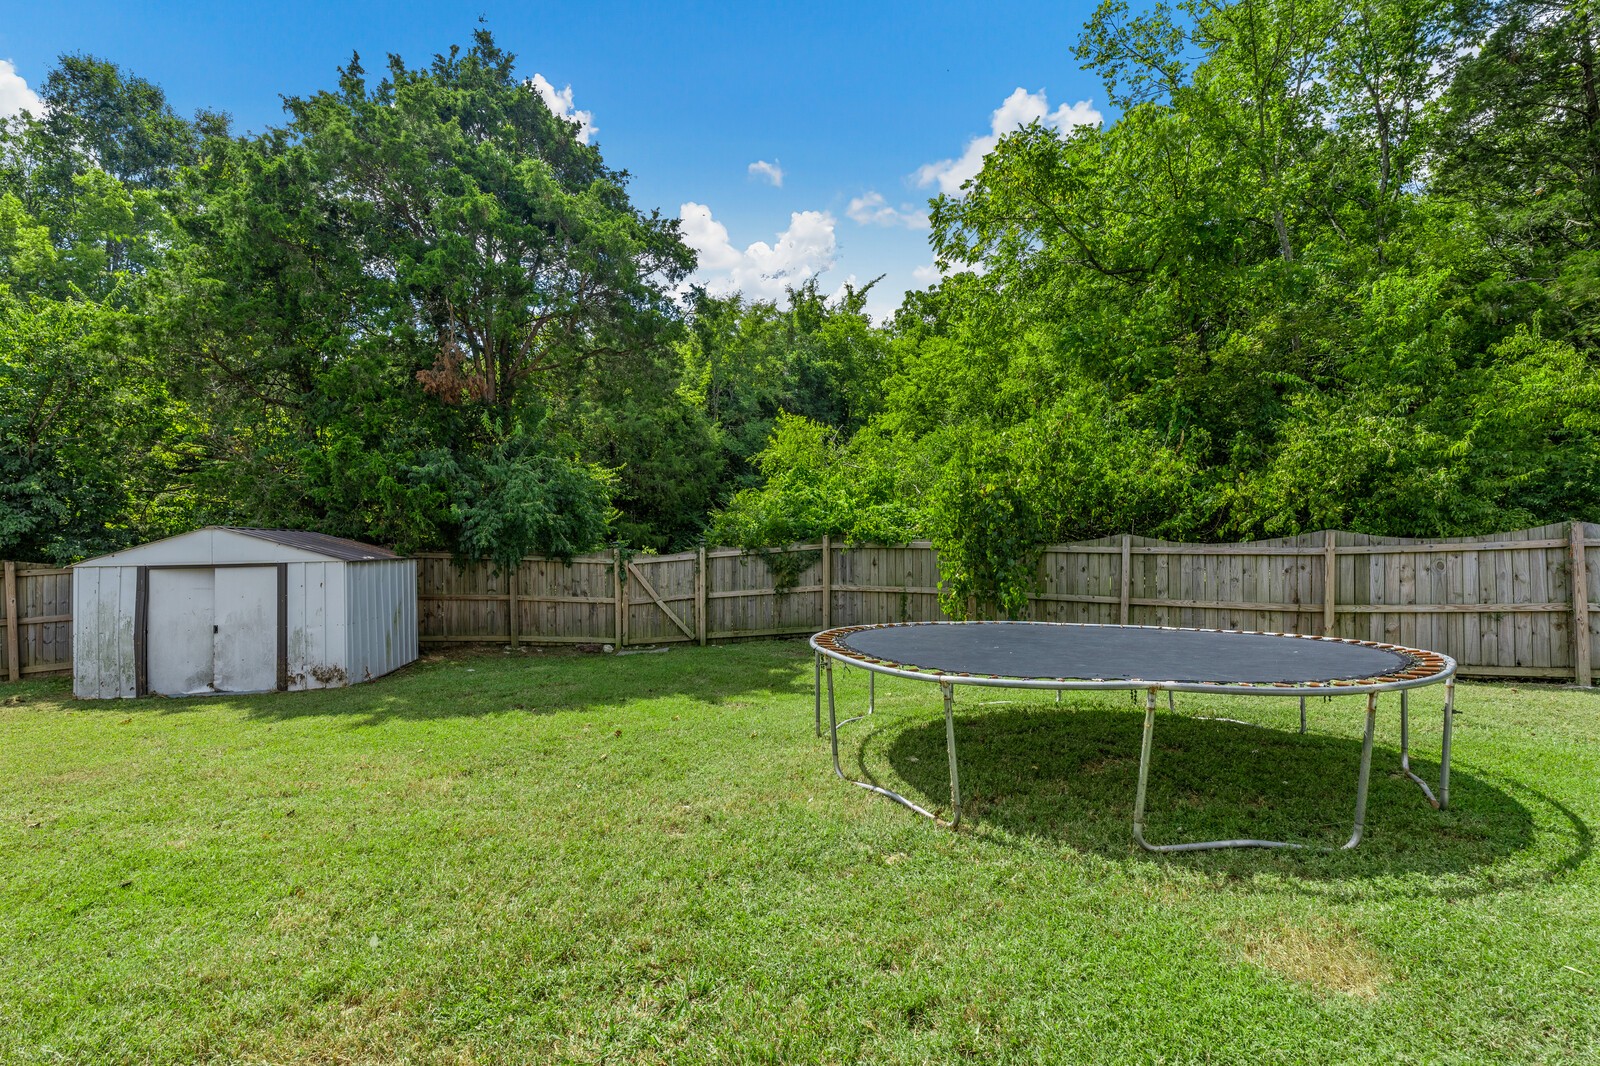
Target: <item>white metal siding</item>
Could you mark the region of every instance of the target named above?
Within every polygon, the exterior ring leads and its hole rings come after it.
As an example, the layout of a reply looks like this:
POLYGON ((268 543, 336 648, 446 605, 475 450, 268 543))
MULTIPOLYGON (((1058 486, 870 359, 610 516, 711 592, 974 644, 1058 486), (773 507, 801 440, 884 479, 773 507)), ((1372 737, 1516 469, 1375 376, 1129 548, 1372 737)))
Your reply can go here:
POLYGON ((292 563, 287 566, 287 658, 288 686, 291 691, 341 686, 348 683, 343 633, 344 563, 330 561, 314 563, 292 563))
POLYGON ((416 565, 414 559, 346 563, 348 597, 347 666, 352 684, 391 672, 417 658, 416 565))
POLYGON ((74 574, 74 694, 81 698, 115 698, 136 696, 136 677, 133 634, 136 614, 137 574, 132 567, 78 569, 74 574))

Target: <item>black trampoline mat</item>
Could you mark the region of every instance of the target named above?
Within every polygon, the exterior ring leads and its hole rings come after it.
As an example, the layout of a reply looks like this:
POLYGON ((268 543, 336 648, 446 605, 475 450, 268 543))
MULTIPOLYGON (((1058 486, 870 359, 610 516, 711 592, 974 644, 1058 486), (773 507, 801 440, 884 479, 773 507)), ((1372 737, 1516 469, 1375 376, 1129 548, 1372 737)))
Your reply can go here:
POLYGON ((1290 684, 1372 678, 1401 672, 1414 664, 1411 657, 1385 648, 1283 635, 1176 629, 1018 622, 895 625, 847 632, 837 638, 836 645, 860 655, 917 670, 1023 678, 1134 680, 1158 682, 1290 684))

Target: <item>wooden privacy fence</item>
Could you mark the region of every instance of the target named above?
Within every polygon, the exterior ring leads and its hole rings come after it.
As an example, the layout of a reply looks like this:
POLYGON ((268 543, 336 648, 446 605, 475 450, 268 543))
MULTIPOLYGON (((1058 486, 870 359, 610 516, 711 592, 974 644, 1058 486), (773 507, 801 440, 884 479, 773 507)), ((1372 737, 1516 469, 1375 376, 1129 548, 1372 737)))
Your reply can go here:
POLYGON ((0 658, 6 679, 15 681, 28 674, 67 670, 71 668, 71 631, 72 587, 71 570, 8 561, 3 563, 3 592, 0 596, 0 638, 3 642, 0 658))
MULTIPOLYGON (((1457 659, 1464 673, 1480 676, 1570 678, 1588 685, 1600 660, 1600 630, 1587 605, 1600 600, 1600 524, 1566 523, 1480 537, 1425 541, 1330 531, 1240 544, 1181 544, 1128 535, 1049 547, 1041 558, 1028 616, 1041 620, 1183 626, 1335 635, 1438 650, 1457 659)), ((603 553, 575 558, 571 564, 531 557, 509 576, 484 563, 458 568, 446 554, 418 557, 421 641, 651 644, 814 632, 835 625, 940 619, 937 558, 927 541, 902 546, 836 545, 826 540, 759 555, 724 549, 655 556, 603 553)))
MULTIPOLYGON (((1332 531, 1239 544, 1183 544, 1127 535, 1049 547, 1040 559, 1028 616, 1041 620, 1183 626, 1336 635, 1426 648, 1454 656, 1466 675, 1570 679, 1589 685, 1600 659, 1600 614, 1588 608, 1600 600, 1600 524, 1565 523, 1474 538, 1417 541, 1332 531)), ((826 541, 757 555, 724 548, 657 556, 608 552, 577 557, 568 563, 530 556, 509 574, 485 562, 459 567, 445 554, 418 555, 420 641, 632 645, 809 633, 836 625, 940 619, 937 556, 926 541, 901 546, 839 545, 826 541)), ((9 677, 70 668, 70 571, 7 562, 0 628, 9 677)))
MULTIPOLYGON (((418 556, 420 640, 425 643, 485 641, 544 644, 578 643, 651 644, 814 632, 827 614, 823 591, 828 582, 825 559, 842 553, 804 544, 767 554, 771 557, 791 557, 792 584, 779 590, 773 574, 785 564, 770 565, 764 557, 729 549, 703 550, 669 555, 626 555, 614 552, 577 556, 568 564, 537 557, 525 558, 514 573, 506 574, 486 562, 460 567, 445 553, 425 553, 418 556)), ((932 552, 912 548, 932 567, 932 552)), ((936 570, 924 577, 936 582, 936 570)))

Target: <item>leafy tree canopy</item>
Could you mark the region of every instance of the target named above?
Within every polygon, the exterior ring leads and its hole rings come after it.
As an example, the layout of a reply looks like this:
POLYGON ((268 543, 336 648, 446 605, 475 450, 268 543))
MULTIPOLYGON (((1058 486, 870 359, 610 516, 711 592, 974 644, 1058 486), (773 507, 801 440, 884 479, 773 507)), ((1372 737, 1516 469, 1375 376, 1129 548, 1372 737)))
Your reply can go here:
MULTIPOLYGON (((1088 22, 1076 52, 1124 112, 1113 124, 1061 134, 1039 123, 1004 138, 962 193, 934 201, 932 245, 951 277, 906 302, 892 328, 897 361, 881 406, 859 435, 893 472, 853 479, 860 486, 893 483, 905 535, 931 536, 941 551, 948 610, 1020 611, 1040 547, 1052 541, 1125 532, 1185 538, 1280 536, 1328 526, 1415 536, 1475 533, 1573 517, 1600 518, 1592 204, 1596 132, 1593 19, 1585 5, 1533 2, 1491 7, 1423 0, 1338 4, 1316 0, 1194 0, 1141 12, 1107 0, 1088 22)), ((734 540, 844 533, 850 525, 814 505, 816 458, 795 448, 788 429, 757 456, 766 486, 736 498, 715 527, 734 540)))
POLYGON ((532 551, 569 555, 612 540, 663 551, 705 539, 757 549, 818 537, 935 541, 951 611, 1019 612, 1044 543, 1126 532, 1183 538, 1255 538, 1336 526, 1383 534, 1466 534, 1570 518, 1600 519, 1600 81, 1592 7, 1567 0, 1192 0, 1140 9, 1104 0, 1075 46, 1120 112, 1115 122, 1063 135, 1038 123, 1003 138, 965 189, 933 201, 931 246, 947 276, 877 326, 863 312, 868 286, 826 298, 813 278, 776 303, 694 290, 677 223, 631 204, 627 177, 547 106, 487 31, 417 67, 391 56, 377 75, 353 57, 328 90, 288 100, 282 127, 238 138, 218 114, 176 115, 157 86, 94 56, 65 56, 43 86, 45 113, 0 123, 0 555, 66 560, 210 521, 293 526, 500 561, 532 551))

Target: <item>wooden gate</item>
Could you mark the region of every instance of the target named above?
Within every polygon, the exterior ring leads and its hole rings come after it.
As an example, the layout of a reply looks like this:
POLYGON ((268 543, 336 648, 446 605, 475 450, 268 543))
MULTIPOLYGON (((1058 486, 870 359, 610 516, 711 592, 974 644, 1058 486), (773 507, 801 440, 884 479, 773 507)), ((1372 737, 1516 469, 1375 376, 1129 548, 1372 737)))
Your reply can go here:
POLYGON ((621 622, 621 644, 654 644, 674 642, 703 642, 704 620, 699 608, 703 589, 703 564, 700 551, 670 555, 638 555, 622 558, 624 571, 620 606, 621 622))

